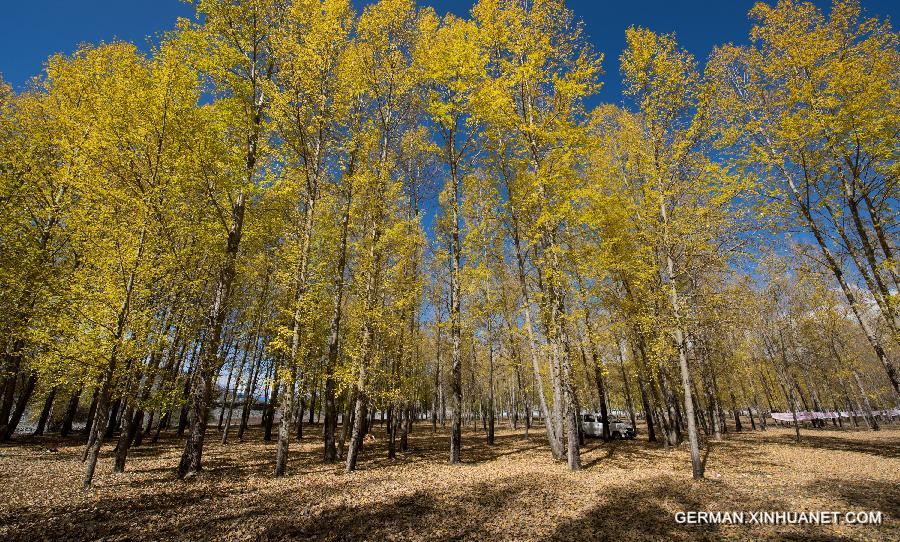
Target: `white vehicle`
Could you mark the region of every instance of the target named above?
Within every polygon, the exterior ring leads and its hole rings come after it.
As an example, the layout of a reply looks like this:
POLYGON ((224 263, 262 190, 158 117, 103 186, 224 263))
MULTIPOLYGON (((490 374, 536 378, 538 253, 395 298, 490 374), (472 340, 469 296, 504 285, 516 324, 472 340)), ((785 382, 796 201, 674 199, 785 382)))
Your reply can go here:
MULTIPOLYGON (((629 423, 622 420, 610 417, 608 420, 610 426, 609 433, 610 437, 614 439, 631 439, 635 437, 635 429, 629 423)), ((603 425, 600 414, 586 414, 582 416, 582 429, 585 436, 598 437, 603 437, 603 425)))

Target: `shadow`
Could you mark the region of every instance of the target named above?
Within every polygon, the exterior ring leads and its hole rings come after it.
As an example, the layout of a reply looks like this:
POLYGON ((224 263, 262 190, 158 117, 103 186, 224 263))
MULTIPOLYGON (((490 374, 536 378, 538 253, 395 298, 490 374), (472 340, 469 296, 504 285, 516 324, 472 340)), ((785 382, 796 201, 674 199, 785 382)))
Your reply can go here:
MULTIPOLYGON (((408 540, 412 539, 438 541, 489 539, 487 525, 510 506, 521 506, 529 502, 530 496, 540 494, 540 481, 509 478, 490 483, 484 482, 466 487, 466 491, 458 500, 458 506, 447 506, 425 491, 412 492, 372 504, 357 506, 348 504, 315 512, 307 512, 298 517, 272 522, 256 539, 261 541, 294 540, 348 541, 353 540, 408 540)), ((506 538, 501 534, 496 538, 506 538)))
POLYGON ((824 449, 836 451, 861 453, 886 458, 900 459, 900 447, 884 442, 873 440, 851 439, 813 433, 806 433, 801 436, 800 442, 795 441, 793 437, 788 435, 766 436, 764 441, 816 449, 824 449))
MULTIPOLYGON (((795 498, 816 498, 837 510, 879 510, 892 519, 900 516, 900 484, 838 478, 850 471, 818 472, 810 466, 810 477, 788 487, 778 479, 778 470, 790 467, 791 456, 766 461, 769 443, 794 445, 789 435, 749 433, 704 446, 704 463, 725 475, 720 479, 691 481, 685 447, 667 452, 646 440, 592 441, 582 448, 584 471, 572 474, 552 459, 544 435, 536 430, 530 439, 504 428, 491 447, 481 433, 468 430, 463 433, 463 466, 448 466, 449 432, 419 425, 409 437, 409 450, 387 460, 387 440, 382 426, 372 428, 377 440, 364 448, 356 474, 343 474, 343 462, 323 464, 320 427, 308 428, 302 442, 291 441, 287 477, 273 478, 274 442, 263 441, 260 429, 252 427, 241 444, 220 445, 211 426, 204 454, 204 472, 188 480, 177 481, 174 471, 184 440, 173 435, 132 451, 125 475, 109 474, 112 446, 106 446, 95 490, 79 494, 81 442, 43 438, 0 450, 10 469, 0 469, 0 481, 14 498, 0 504, 0 540, 352 540, 693 540, 778 538, 788 540, 834 540, 838 533, 826 526, 780 526, 680 525, 673 518, 676 511, 795 510, 795 498), (57 441, 58 452, 45 451, 57 441)), ((896 440, 845 440, 826 434, 807 437, 802 446, 873 454, 872 461, 895 457, 896 440)), ((857 531, 855 536, 875 536, 882 531, 857 531)), ((794 455, 809 454, 801 446, 794 455)))
POLYGON ((590 469, 602 461, 608 459, 612 459, 614 451, 613 447, 609 447, 605 455, 596 458, 592 460, 582 464, 582 469, 590 469))
POLYGON ((705 472, 709 456, 712 450, 713 444, 712 442, 707 442, 707 443, 703 450, 703 454, 701 460, 701 472, 705 472))
POLYGON ((169 530, 167 523, 155 521, 155 518, 173 509, 183 509, 193 506, 209 505, 221 496, 221 492, 207 488, 182 487, 178 492, 162 492, 142 495, 138 498, 125 498, 107 497, 94 504, 56 507, 50 510, 32 511, 28 509, 19 509, 0 516, 0 524, 8 529, 4 541, 29 541, 38 538, 46 540, 93 540, 115 538, 123 539, 162 538, 178 534, 173 530, 169 530))
POLYGON ((590 540, 710 540, 720 538, 715 535, 719 529, 718 525, 686 526, 677 524, 672 513, 661 505, 665 501, 674 502, 679 510, 707 510, 705 503, 693 496, 687 484, 674 484, 672 479, 657 478, 646 481, 646 487, 636 489, 620 487, 613 497, 593 507, 576 519, 561 523, 547 539, 553 541, 590 540))
MULTIPOLYGON (((399 450, 399 437, 397 441, 397 456, 394 460, 387 457, 388 444, 386 433, 376 426, 371 433, 377 438, 375 442, 364 446, 360 454, 360 462, 356 469, 360 471, 382 468, 395 464, 428 462, 435 463, 447 463, 449 458, 449 431, 439 431, 433 435, 430 430, 424 431, 420 428, 409 435, 408 440, 409 445, 406 453, 399 450)), ((546 439, 533 437, 526 439, 520 434, 496 434, 494 445, 489 445, 481 431, 464 430, 462 438, 461 461, 462 465, 476 465, 506 457, 510 457, 538 450, 543 450, 550 453, 546 439)))
POLYGON ((848 509, 872 511, 880 511, 893 520, 900 517, 900 483, 889 483, 869 480, 856 482, 851 482, 845 479, 820 479, 806 485, 807 489, 845 501, 848 505, 848 509))
POLYGON ((845 540, 827 526, 813 525, 791 526, 708 524, 682 524, 675 520, 675 511, 724 511, 791 510, 790 503, 774 498, 747 499, 746 495, 719 493, 718 482, 707 480, 686 483, 678 478, 663 476, 644 481, 641 487, 617 487, 610 495, 575 519, 561 522, 546 539, 552 541, 638 541, 651 540, 684 541, 736 539, 823 540, 845 540))
POLYGON ((605 454, 588 460, 582 463, 582 468, 589 469, 597 466, 604 467, 608 462, 610 466, 615 466, 628 469, 630 464, 636 461, 648 461, 657 460, 665 456, 666 452, 655 443, 634 439, 624 440, 597 441, 596 445, 589 445, 582 447, 582 458, 589 457, 595 452, 606 450, 605 454))

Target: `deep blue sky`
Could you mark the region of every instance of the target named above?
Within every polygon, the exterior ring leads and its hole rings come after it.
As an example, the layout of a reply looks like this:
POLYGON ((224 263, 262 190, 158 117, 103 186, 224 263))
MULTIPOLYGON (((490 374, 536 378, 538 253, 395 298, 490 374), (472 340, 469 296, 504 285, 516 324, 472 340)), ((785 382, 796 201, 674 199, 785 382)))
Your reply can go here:
MULTIPOLYGON (((107 41, 118 38, 146 46, 147 40, 172 27, 177 16, 190 16, 193 11, 191 6, 179 0, 30 0, 0 0, 0 59, 0 75, 20 90, 31 77, 39 74, 47 57, 56 52, 70 53, 81 43, 107 41)), ((702 60, 715 44, 746 41, 750 24, 745 14, 753 4, 753 0, 684 1, 646 0, 628 0, 616 2, 600 2, 596 0, 569 0, 568 4, 585 23, 588 34, 598 50, 605 53, 604 87, 598 100, 617 102, 621 100, 617 59, 624 46, 624 31, 630 25, 644 26, 659 32, 676 32, 680 43, 702 60)), ((900 11, 900 2, 893 0, 862 0, 863 7, 870 15, 889 16, 895 22, 900 11)), ((459 15, 467 13, 473 1, 447 0, 419 0, 420 4, 431 5, 440 13, 451 11, 459 15)), ((815 0, 817 4, 826 8, 831 1, 815 0)), ((367 2, 354 0, 359 7, 367 2)))

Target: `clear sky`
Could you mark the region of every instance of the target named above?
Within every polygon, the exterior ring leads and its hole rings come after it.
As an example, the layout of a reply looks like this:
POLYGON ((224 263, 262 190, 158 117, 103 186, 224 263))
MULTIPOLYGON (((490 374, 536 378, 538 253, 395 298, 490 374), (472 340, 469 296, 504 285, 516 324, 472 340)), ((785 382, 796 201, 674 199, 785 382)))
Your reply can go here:
MULTIPOLYGON (((193 15, 192 6, 179 0, 0 0, 0 75, 20 90, 31 77, 39 74, 47 57, 57 52, 70 53, 81 43, 94 43, 119 39, 130 41, 146 47, 148 40, 173 27, 176 17, 193 15)), ((753 4, 753 0, 684 1, 648 0, 629 0, 610 2, 595 0, 569 0, 568 4, 585 23, 587 32, 597 49, 605 54, 604 87, 597 100, 617 102, 621 100, 617 59, 624 46, 624 30, 631 25, 644 26, 658 32, 676 32, 679 42, 702 60, 715 44, 746 42, 750 24, 745 14, 753 4)), ((862 0, 862 6, 870 14, 896 21, 900 8, 899 0, 862 0)), ((432 6, 440 13, 451 11, 458 15, 466 15, 473 0, 419 0, 419 4, 432 6)), ((831 1, 815 0, 817 4, 827 9, 831 1)), ((358 7, 368 2, 353 0, 358 7)))

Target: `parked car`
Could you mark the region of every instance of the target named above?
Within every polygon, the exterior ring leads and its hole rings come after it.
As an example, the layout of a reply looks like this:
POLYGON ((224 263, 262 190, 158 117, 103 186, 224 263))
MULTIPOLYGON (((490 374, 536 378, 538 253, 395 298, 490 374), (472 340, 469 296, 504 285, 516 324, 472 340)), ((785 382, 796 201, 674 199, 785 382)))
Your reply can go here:
MULTIPOLYGON (((614 418, 608 418, 609 426, 609 433, 612 439, 631 439, 635 437, 636 433, 634 427, 629 423, 620 419, 614 418)), ((599 437, 603 437, 603 425, 600 414, 586 414, 582 416, 582 430, 586 436, 599 437)))

